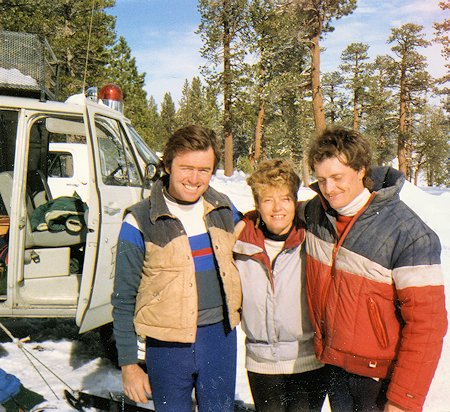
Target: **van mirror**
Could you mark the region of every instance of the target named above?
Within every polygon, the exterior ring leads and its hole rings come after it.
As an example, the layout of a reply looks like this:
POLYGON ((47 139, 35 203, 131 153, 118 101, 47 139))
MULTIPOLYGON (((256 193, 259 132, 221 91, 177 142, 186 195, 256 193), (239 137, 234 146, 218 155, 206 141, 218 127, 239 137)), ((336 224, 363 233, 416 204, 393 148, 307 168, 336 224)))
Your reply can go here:
POLYGON ((153 183, 157 178, 157 173, 158 169, 156 165, 152 163, 148 163, 150 164, 147 164, 145 169, 144 184, 146 188, 151 188, 151 187, 153 183))

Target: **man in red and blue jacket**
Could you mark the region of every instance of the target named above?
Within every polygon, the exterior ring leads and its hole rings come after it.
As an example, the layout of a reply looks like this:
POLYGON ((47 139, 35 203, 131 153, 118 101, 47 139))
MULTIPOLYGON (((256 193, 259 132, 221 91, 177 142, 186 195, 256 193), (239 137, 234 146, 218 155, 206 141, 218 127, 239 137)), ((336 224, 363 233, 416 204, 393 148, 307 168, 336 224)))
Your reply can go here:
POLYGON ((398 196, 404 181, 404 175, 390 167, 381 167, 371 170, 371 152, 369 142, 357 132, 343 128, 326 129, 310 147, 309 164, 318 179, 311 187, 319 194, 305 205, 303 212, 307 228, 306 250, 307 256, 307 292, 311 318, 315 332, 314 343, 316 354, 319 360, 331 366, 332 383, 329 395, 331 407, 335 411, 379 410, 390 411, 421 411, 439 360, 447 327, 443 278, 440 263, 440 243, 437 236, 398 196))

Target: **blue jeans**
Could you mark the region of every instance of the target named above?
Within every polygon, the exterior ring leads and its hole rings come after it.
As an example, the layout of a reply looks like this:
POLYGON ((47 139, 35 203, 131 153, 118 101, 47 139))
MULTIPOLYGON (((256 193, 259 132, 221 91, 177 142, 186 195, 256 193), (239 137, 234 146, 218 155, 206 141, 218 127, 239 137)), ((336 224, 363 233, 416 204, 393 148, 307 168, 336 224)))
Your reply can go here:
POLYGON ((385 380, 376 380, 372 378, 350 373, 339 367, 329 365, 328 370, 330 374, 329 379, 329 399, 331 408, 333 412, 353 412, 384 411, 384 405, 387 401, 386 396, 386 392, 389 381, 385 380))
POLYGON ((235 330, 225 334, 223 322, 204 326, 197 328, 196 340, 194 344, 166 342, 147 337, 146 346, 146 363, 156 412, 192 412, 192 392, 194 388, 199 412, 222 412, 233 411, 235 392, 237 339, 235 330))

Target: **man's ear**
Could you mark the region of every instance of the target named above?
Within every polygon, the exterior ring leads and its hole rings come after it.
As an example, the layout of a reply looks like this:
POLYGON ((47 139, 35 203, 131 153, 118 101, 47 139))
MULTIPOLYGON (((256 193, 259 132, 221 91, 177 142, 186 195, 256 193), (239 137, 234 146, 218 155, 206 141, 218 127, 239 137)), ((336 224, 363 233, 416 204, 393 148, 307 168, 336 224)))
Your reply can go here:
POLYGON ((358 171, 358 176, 360 180, 363 180, 366 174, 366 170, 364 167, 362 168, 358 171))

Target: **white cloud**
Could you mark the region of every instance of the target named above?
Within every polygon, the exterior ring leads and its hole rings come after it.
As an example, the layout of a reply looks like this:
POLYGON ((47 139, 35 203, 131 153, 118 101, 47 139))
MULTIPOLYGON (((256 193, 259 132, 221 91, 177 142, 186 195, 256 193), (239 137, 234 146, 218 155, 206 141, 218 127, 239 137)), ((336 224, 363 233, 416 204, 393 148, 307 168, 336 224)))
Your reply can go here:
POLYGON ((139 70, 146 73, 146 90, 149 96, 152 95, 160 106, 164 95, 168 91, 176 103, 180 99, 183 84, 185 80, 191 81, 192 77, 196 76, 200 76, 200 66, 204 64, 204 60, 201 57, 199 51, 202 45, 200 37, 194 33, 194 29, 191 31, 177 31, 173 30, 164 33, 152 31, 146 32, 145 37, 149 40, 146 45, 142 43, 139 48, 133 51, 133 54, 136 58, 139 70))
MULTIPOLYGON (((334 22, 335 31, 327 35, 322 44, 326 49, 322 56, 322 71, 328 71, 335 70, 339 66, 341 53, 350 43, 359 42, 370 44, 369 55, 371 59, 382 54, 391 54, 390 50, 392 46, 387 41, 391 33, 391 29, 398 27, 406 23, 412 23, 424 26, 424 32, 428 40, 432 40, 434 36, 433 22, 445 20, 444 13, 439 7, 439 0, 416 0, 410 1, 398 0, 385 1, 381 7, 379 0, 360 0, 357 8, 353 14, 334 22)), ((445 62, 440 52, 440 46, 433 43, 430 47, 422 49, 420 53, 426 56, 429 64, 429 71, 433 77, 441 77, 446 73, 445 62)))

